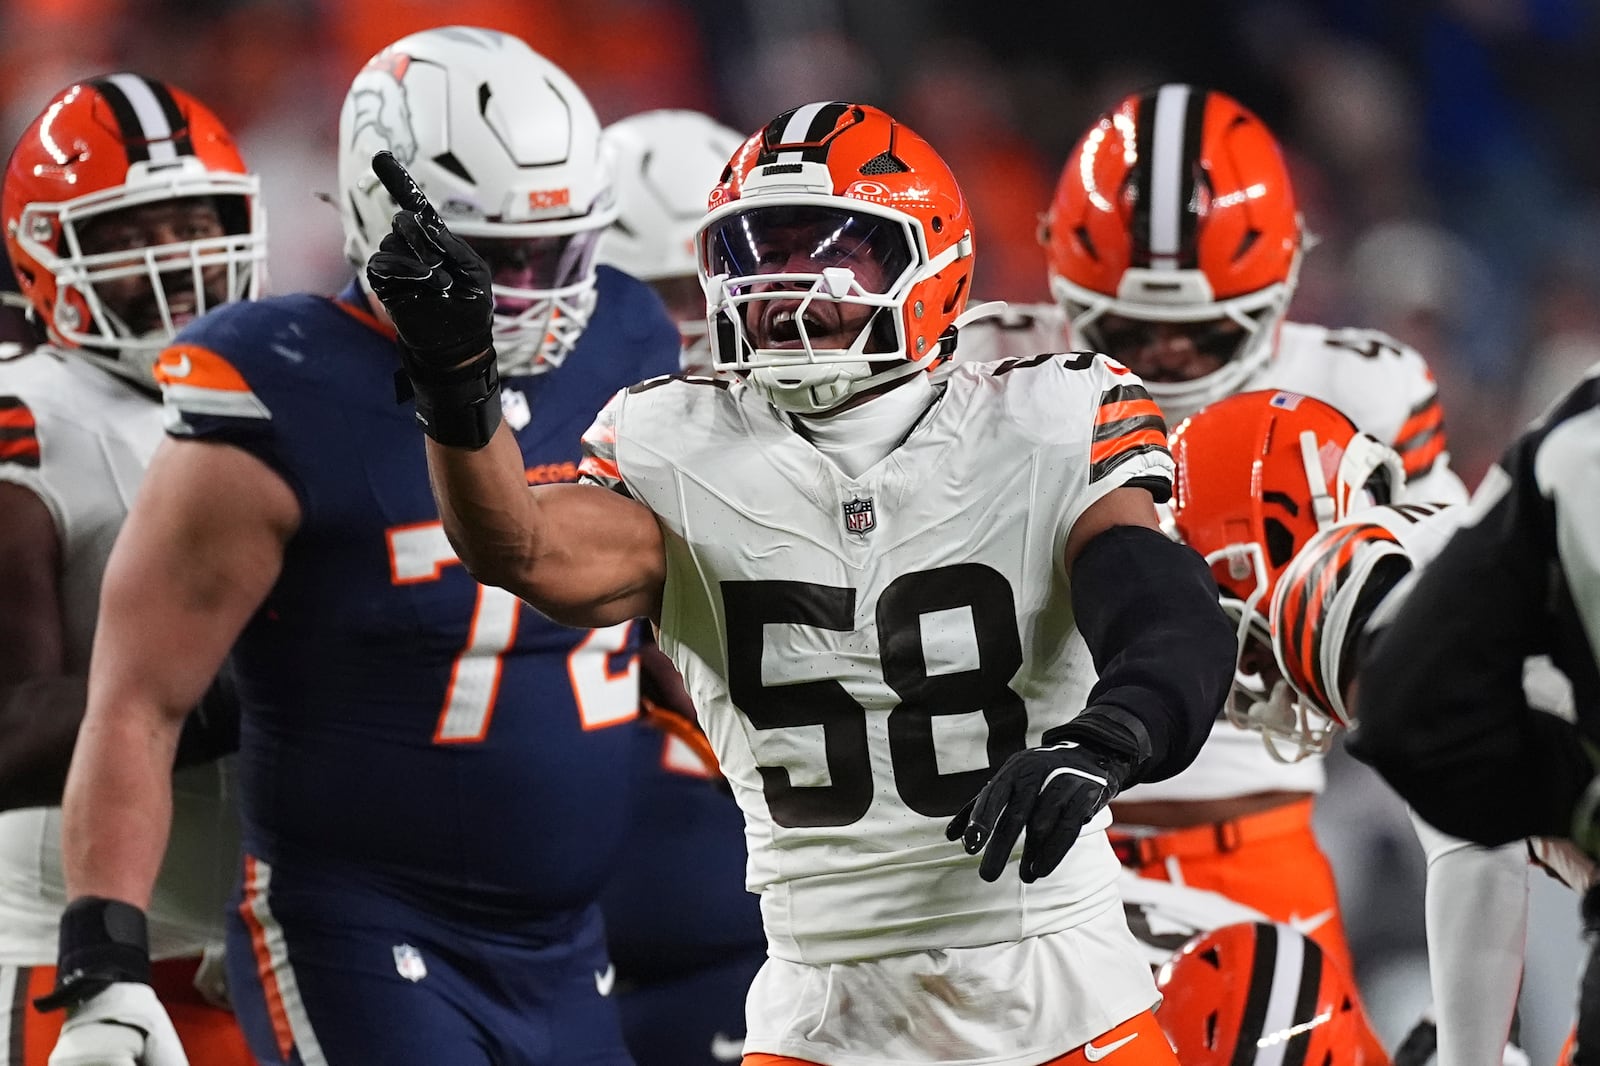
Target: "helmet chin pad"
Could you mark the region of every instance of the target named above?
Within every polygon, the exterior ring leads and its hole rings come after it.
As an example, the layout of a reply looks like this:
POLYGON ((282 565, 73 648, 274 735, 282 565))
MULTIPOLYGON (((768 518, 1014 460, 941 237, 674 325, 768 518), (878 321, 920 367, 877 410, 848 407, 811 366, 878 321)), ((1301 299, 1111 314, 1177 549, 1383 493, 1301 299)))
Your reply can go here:
POLYGON ((854 396, 924 370, 930 360, 912 362, 895 359, 877 362, 798 363, 792 366, 766 366, 749 370, 747 380, 778 410, 795 414, 819 414, 833 409, 854 396))

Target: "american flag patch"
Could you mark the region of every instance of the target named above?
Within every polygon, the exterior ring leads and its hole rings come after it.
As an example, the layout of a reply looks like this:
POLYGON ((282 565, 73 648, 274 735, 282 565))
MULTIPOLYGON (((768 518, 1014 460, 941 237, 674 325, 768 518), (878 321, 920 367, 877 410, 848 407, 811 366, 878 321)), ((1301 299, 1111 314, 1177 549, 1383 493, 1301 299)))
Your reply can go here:
POLYGON ((1301 394, 1280 391, 1274 394, 1268 401, 1269 405, 1286 410, 1295 410, 1304 398, 1301 394))

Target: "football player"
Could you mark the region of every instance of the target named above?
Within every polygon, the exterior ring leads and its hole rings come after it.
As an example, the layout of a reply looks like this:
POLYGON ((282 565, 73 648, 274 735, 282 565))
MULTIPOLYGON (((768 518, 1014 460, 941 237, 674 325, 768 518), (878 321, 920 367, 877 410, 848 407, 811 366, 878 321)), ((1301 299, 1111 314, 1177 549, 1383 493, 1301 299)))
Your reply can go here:
POLYGON ((648 615, 690 690, 716 757, 745 816, 749 887, 759 892, 770 953, 747 998, 746 1064, 982 1061, 997 1064, 1175 1062, 1150 1013, 1156 991, 1117 902, 1117 863, 1104 834, 1107 801, 1126 783, 1176 774, 1194 755, 1225 695, 1233 664, 1231 633, 1202 560, 1159 532, 1153 501, 1168 496, 1171 466, 1158 413, 1134 374, 1103 357, 1050 355, 957 370, 938 386, 929 377, 962 326, 974 256, 971 217, 956 179, 927 142, 877 108, 837 100, 794 107, 755 132, 734 154, 696 237, 717 378, 663 377, 618 392, 586 435, 585 484, 527 488, 494 401, 498 382, 486 308, 487 267, 433 212, 390 155, 373 160, 405 210, 367 272, 404 338, 435 486, 450 533, 473 572, 569 624, 604 625, 648 615))
MULTIPOLYGON (((1025 308, 980 325, 963 338, 962 358, 981 359, 1018 354, 1047 341, 1106 352, 1141 376, 1170 425, 1241 390, 1278 389, 1326 401, 1399 455, 1411 499, 1459 503, 1466 491, 1451 470, 1437 389, 1422 357, 1394 339, 1370 330, 1332 329, 1285 320, 1308 240, 1281 150, 1267 126, 1230 96, 1182 84, 1167 84, 1126 98, 1089 127, 1069 156, 1041 228, 1054 304, 1025 308)), ((1254 851, 1239 844, 1304 820, 1306 801, 1323 787, 1319 760, 1283 764, 1231 722, 1220 719, 1195 765, 1179 777, 1125 793, 1114 810, 1126 857, 1151 876, 1165 877, 1169 859, 1194 872, 1203 865, 1236 884, 1272 885, 1272 875, 1250 868, 1254 851)), ((1306 901, 1282 913, 1280 888, 1269 898, 1235 896, 1301 928, 1331 934, 1324 944, 1348 967, 1332 905, 1312 906, 1309 885, 1306 901)), ((1218 881, 1199 881, 1202 886, 1233 894, 1218 881)))
MULTIPOLYGON (((758 900, 744 888, 745 847, 742 820, 696 722, 695 712, 669 659, 648 640, 640 650, 646 712, 636 726, 635 814, 624 849, 627 856, 602 898, 609 948, 618 973, 617 999, 630 1049, 640 1066, 682 1066, 737 1061, 743 1050, 745 992, 767 956, 758 900)), ((694 235, 705 212, 705 199, 743 137, 702 114, 684 109, 638 113, 606 128, 602 136, 617 169, 618 216, 601 240, 598 259, 650 283, 680 327, 684 372, 711 373, 704 298, 695 270, 694 235)))
MULTIPOLYGON (((240 892, 228 910, 229 989, 254 1053, 261 1062, 626 1063, 596 898, 613 867, 627 812, 629 731, 639 698, 630 619, 582 630, 559 627, 463 572, 440 524, 410 411, 392 402, 403 351, 381 305, 356 281, 336 296, 293 295, 227 306, 192 323, 159 355, 168 429, 108 566, 84 727, 66 786, 63 850, 71 902, 62 926, 60 996, 83 1006, 124 991, 142 957, 145 910, 169 825, 167 764, 181 714, 231 646, 241 695, 240 796, 245 851, 240 892)), ((350 256, 363 262, 387 228, 394 206, 368 165, 380 147, 410 161, 433 201, 473 243, 485 265, 483 307, 506 386, 494 401, 521 484, 576 478, 581 431, 619 385, 677 367, 678 333, 644 284, 593 263, 594 245, 615 214, 594 111, 570 78, 515 37, 450 26, 403 37, 355 76, 340 116, 340 203, 350 256)))
MULTIPOLYGON (((174 86, 132 73, 116 73, 72 85, 56 95, 23 134, 6 167, 0 201, 9 257, 31 314, 49 338, 30 353, 0 365, 0 680, 22 682, 27 714, 8 716, 3 746, 36 781, 26 799, 55 805, 82 710, 80 679, 87 674, 102 579, 110 549, 161 436, 162 413, 151 365, 178 328, 212 308, 259 295, 267 255, 257 178, 247 170, 228 131, 203 104, 174 86), (72 698, 50 701, 54 682, 72 698)), ((223 943, 222 916, 239 850, 228 766, 212 763, 171 773, 171 751, 161 771, 171 790, 172 844, 150 890, 146 947, 120 990, 70 1014, 36 1012, 27 1004, 56 985, 57 927, 67 903, 60 846, 60 809, 47 805, 0 814, 0 1036, 10 1062, 40 1064, 53 1046, 59 1062, 126 1061, 147 1041, 171 1051, 180 1040, 200 1062, 252 1063, 232 1013, 205 998, 197 984, 204 954, 223 943), (145 1035, 128 1027, 149 1012, 163 1023, 145 1035), (160 1018, 157 996, 177 1029, 160 1018)))
POLYGON ((1369 1029, 1349 976, 1316 943, 1286 924, 1245 922, 1214 929, 1192 939, 1163 966, 1156 980, 1164 998, 1157 1017, 1184 1066, 1281 1066, 1288 1062, 1322 1066, 1376 1066, 1363 1049, 1363 1034, 1369 1029))
MULTIPOLYGON (((1594 864, 1567 841, 1539 837, 1486 849, 1447 835, 1413 815, 1413 823, 1427 853, 1426 919, 1438 1063, 1498 1062, 1511 1029, 1523 971, 1530 861, 1581 893, 1594 881, 1594 864)), ((1406 504, 1369 508, 1325 528, 1300 549, 1275 586, 1269 609, 1274 662, 1302 707, 1293 718, 1341 730, 1353 727, 1351 695, 1362 636, 1377 615, 1390 615, 1405 598, 1400 586, 1437 554, 1468 517, 1467 508, 1406 504)), ((1531 664, 1523 685, 1535 705, 1570 718, 1572 694, 1545 662, 1531 664)))
POLYGON ((704 295, 695 272, 694 235, 705 212, 706 194, 716 185, 729 158, 744 136, 703 114, 687 110, 665 109, 639 113, 607 126, 602 140, 612 152, 617 174, 618 217, 601 239, 598 259, 651 284, 677 323, 683 340, 682 369, 689 373, 711 373, 704 295))

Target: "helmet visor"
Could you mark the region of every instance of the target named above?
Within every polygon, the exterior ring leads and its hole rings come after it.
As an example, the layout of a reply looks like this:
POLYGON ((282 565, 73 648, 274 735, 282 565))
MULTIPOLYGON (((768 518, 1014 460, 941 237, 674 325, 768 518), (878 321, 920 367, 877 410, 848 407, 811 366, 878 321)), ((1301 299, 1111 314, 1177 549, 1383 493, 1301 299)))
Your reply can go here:
POLYGON ((832 206, 782 205, 754 208, 725 217, 713 225, 705 239, 709 273, 737 279, 736 293, 768 286, 806 287, 826 269, 850 270, 854 288, 875 295, 889 294, 911 267, 915 255, 903 221, 879 215, 832 206), (802 275, 804 283, 788 280, 795 275, 802 275))

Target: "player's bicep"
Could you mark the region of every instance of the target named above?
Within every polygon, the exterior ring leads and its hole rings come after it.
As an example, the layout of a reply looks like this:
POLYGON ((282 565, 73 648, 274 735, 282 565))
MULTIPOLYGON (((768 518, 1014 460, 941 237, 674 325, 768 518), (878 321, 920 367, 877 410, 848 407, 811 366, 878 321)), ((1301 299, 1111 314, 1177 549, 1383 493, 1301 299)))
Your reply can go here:
POLYGON ((1152 494, 1145 488, 1124 486, 1112 490, 1094 502, 1079 515, 1067 536, 1065 548, 1065 561, 1068 571, 1086 544, 1096 536, 1117 525, 1140 526, 1161 532, 1152 494))
POLYGON ((59 538, 51 511, 35 492, 22 485, 0 480, 0 684, 9 684, 30 678, 58 674, 64 667, 64 639, 59 583, 61 560, 59 538))
POLYGON ((109 560, 102 591, 98 629, 91 665, 91 710, 123 701, 158 708, 179 719, 197 704, 242 628, 266 597, 281 569, 285 546, 301 520, 298 500, 283 478, 246 451, 227 444, 168 440, 159 447, 109 560))
POLYGON ((636 617, 658 618, 666 571, 665 548, 662 532, 650 509, 621 493, 591 484, 559 484, 531 488, 540 515, 539 542, 533 565, 526 571, 522 587, 511 589, 560 623, 589 628, 605 627, 636 617))

